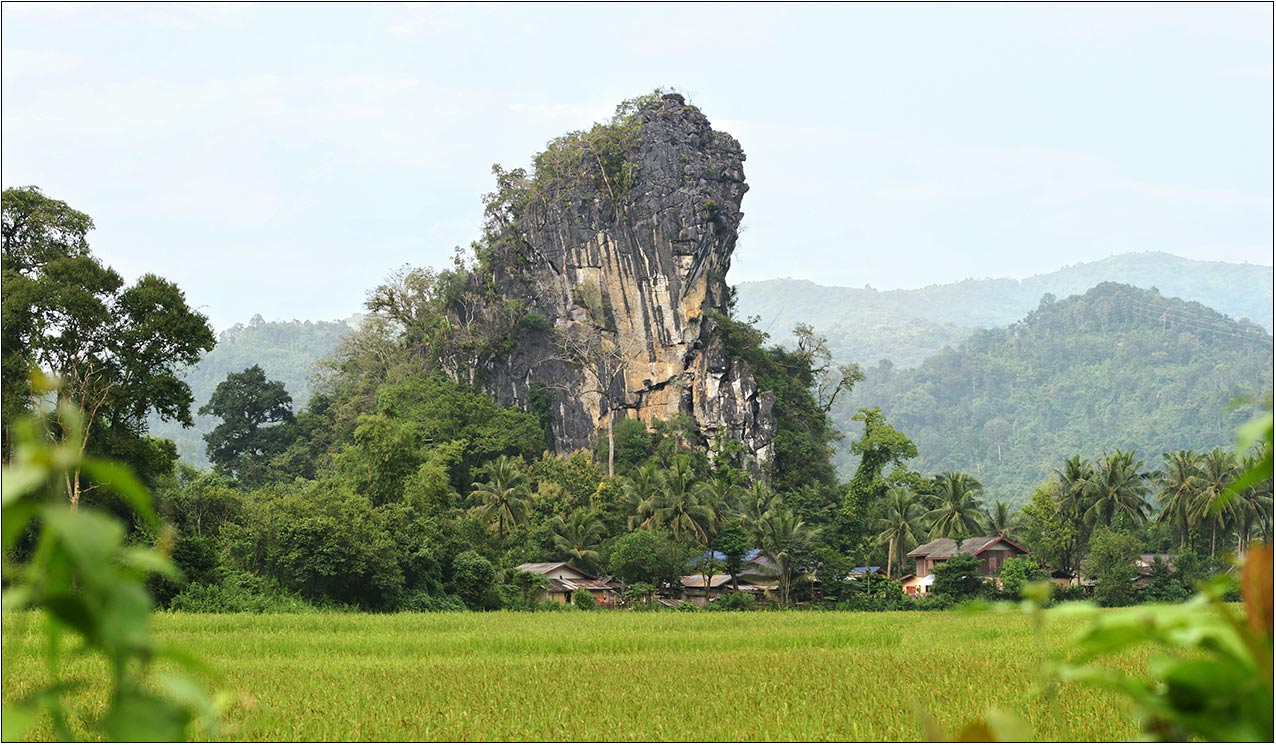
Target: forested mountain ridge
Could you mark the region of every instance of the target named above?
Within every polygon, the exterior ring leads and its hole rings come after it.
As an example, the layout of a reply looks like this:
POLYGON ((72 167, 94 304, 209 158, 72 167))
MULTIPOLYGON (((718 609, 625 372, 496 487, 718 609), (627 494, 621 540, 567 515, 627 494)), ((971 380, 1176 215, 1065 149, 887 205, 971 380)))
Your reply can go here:
POLYGON ((1200 302, 1235 319, 1248 319, 1270 330, 1272 322, 1272 266, 1198 261, 1157 252, 1120 254, 1100 261, 1074 264, 1056 271, 1022 279, 972 279, 915 289, 880 291, 874 289, 823 286, 804 280, 780 279, 737 284, 737 307, 742 317, 759 316, 761 328, 785 332, 799 322, 808 323, 829 340, 829 347, 838 361, 874 364, 885 358, 904 368, 920 364, 926 357, 969 336, 975 329, 1009 325, 1023 317, 1048 293, 1060 297, 1082 293, 1105 280, 1160 291, 1162 295, 1200 302))
MULTIPOLYGON (((846 433, 857 430, 850 418, 861 407, 880 406, 887 419, 916 443, 920 454, 917 468, 927 473, 957 470, 973 474, 984 484, 988 497, 1019 505, 1069 455, 1099 456, 1101 450, 1132 449, 1150 465, 1168 451, 1232 446, 1236 428, 1252 413, 1247 410, 1228 412, 1229 403, 1240 396, 1260 396, 1272 389, 1272 336, 1256 324, 1233 320, 1205 306, 1122 284, 1102 283, 1082 295, 1057 300, 1048 296, 1025 319, 1004 329, 978 331, 956 348, 948 348, 911 370, 886 365, 868 368, 865 380, 833 410, 835 424, 846 433)), ((839 467, 848 474, 851 456, 841 451, 839 467)))
MULTIPOLYGON (((338 344, 357 324, 356 317, 342 321, 264 321, 258 314, 247 324, 236 324, 220 333, 215 347, 196 364, 182 370, 178 376, 191 387, 194 410, 207 403, 216 387, 228 374, 240 372, 254 365, 260 365, 270 379, 282 382, 293 401, 293 409, 298 412, 309 400, 312 390, 312 377, 317 370, 317 363, 335 350, 338 344)), ((175 421, 163 421, 153 413, 149 420, 149 434, 174 441, 182 461, 203 468, 209 467, 203 435, 216 426, 216 416, 195 415, 193 428, 183 428, 175 421)))

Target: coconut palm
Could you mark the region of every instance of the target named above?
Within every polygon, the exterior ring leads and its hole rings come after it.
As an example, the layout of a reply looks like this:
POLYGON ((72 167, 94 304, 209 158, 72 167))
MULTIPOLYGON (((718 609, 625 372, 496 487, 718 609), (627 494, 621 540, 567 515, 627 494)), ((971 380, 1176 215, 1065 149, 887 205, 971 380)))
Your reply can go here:
POLYGON ((1014 540, 1022 529, 1021 514, 1004 501, 998 500, 986 514, 987 518, 987 531, 989 536, 999 536, 1014 540))
POLYGON ((1199 525, 1209 525, 1211 534, 1210 551, 1211 558, 1216 555, 1218 533, 1226 528, 1230 519, 1235 517, 1237 500, 1233 499, 1222 505, 1215 504, 1219 497, 1240 473, 1239 465, 1235 456, 1232 452, 1216 448, 1202 456, 1200 466, 1200 477, 1201 487, 1190 513, 1193 520, 1199 525))
POLYGON ((593 570, 598 567, 599 555, 598 551, 604 531, 603 523, 592 510, 576 510, 565 521, 561 516, 554 519, 552 526, 555 547, 571 562, 582 568, 593 570))
POLYGON ((983 491, 982 485, 970 475, 957 472, 938 474, 932 482, 930 495, 938 501, 939 506, 926 513, 923 518, 930 527, 930 538, 949 537, 967 537, 978 534, 983 528, 984 514, 978 498, 983 491))
POLYGON ((1110 456, 1106 454, 1100 458, 1091 481, 1093 501, 1084 513, 1085 523, 1092 528, 1099 524, 1110 526, 1120 516, 1127 518, 1134 524, 1145 522, 1150 506, 1144 498, 1148 490, 1149 474, 1142 471, 1143 461, 1134 459, 1134 452, 1117 450, 1110 456))
POLYGON ((473 512, 482 518, 497 526, 498 539, 502 547, 507 528, 515 528, 526 519, 530 492, 527 478, 521 467, 521 461, 503 455, 483 466, 487 476, 487 482, 475 482, 469 496, 471 500, 478 502, 473 512))
POLYGON ((755 482, 748 491, 744 492, 741 516, 741 521, 745 528, 751 532, 756 534, 765 518, 778 504, 777 495, 761 482, 755 482))
POLYGON ((712 509, 703 503, 701 496, 702 486, 695 481, 695 475, 689 459, 685 454, 674 457, 669 468, 659 475, 659 488, 649 522, 667 527, 678 542, 689 538, 707 544, 714 525, 714 514, 712 509))
MULTIPOLYGON (((1246 546, 1256 538, 1269 543, 1271 538, 1273 499, 1272 488, 1273 481, 1269 479, 1241 490, 1233 500, 1237 503, 1236 514, 1237 551, 1242 553, 1246 546)), ((1256 465, 1259 456, 1252 453, 1243 457, 1238 469, 1242 472, 1248 472, 1256 465)))
POLYGON ((796 572, 800 570, 807 549, 814 536, 814 531, 792 512, 782 507, 776 506, 767 511, 759 525, 755 538, 763 554, 776 565, 782 604, 788 605, 792 582, 796 572))
POLYGON ((621 493, 627 516, 627 528, 631 531, 644 524, 649 520, 659 488, 658 477, 659 472, 656 464, 645 464, 635 469, 629 477, 624 479, 621 486, 621 493))
POLYGON ((918 544, 924 534, 922 519, 924 510, 918 500, 917 494, 907 487, 896 487, 890 489, 887 493, 882 516, 875 521, 874 528, 880 531, 876 537, 877 545, 887 544, 888 548, 887 577, 893 576, 892 571, 895 564, 903 565, 907 548, 918 544))
POLYGON ((1154 478, 1159 489, 1158 493, 1162 508, 1156 518, 1157 522, 1175 525, 1180 531, 1180 549, 1187 546, 1190 530, 1195 524, 1191 517, 1194 512, 1194 504, 1202 487, 1202 479, 1199 455, 1189 450, 1182 450, 1162 455, 1163 467, 1154 478))
POLYGON ((1055 474, 1060 502, 1069 512, 1079 516, 1084 514, 1094 502, 1094 483, 1095 473, 1093 464, 1076 454, 1065 460, 1063 469, 1056 469, 1055 474))

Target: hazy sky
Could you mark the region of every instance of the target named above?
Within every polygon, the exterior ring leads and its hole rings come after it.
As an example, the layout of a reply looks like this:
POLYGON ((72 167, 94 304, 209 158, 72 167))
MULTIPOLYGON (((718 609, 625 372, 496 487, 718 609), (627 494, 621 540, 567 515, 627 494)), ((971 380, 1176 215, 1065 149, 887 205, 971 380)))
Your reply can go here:
POLYGON ((976 276, 1023 276, 1127 251, 1162 250, 1188 257, 1270 264, 1272 244, 1272 5, 1248 4, 570 6, 352 5, 32 5, 3 4, 3 185, 36 185, 95 218, 94 252, 129 278, 150 270, 176 281, 220 329, 260 313, 268 319, 333 319, 357 312, 367 291, 400 264, 443 265, 453 248, 477 238, 491 164, 524 165, 549 139, 607 116, 618 100, 674 85, 747 151, 744 229, 729 280, 738 281, 790 276, 849 286, 910 287, 976 276))

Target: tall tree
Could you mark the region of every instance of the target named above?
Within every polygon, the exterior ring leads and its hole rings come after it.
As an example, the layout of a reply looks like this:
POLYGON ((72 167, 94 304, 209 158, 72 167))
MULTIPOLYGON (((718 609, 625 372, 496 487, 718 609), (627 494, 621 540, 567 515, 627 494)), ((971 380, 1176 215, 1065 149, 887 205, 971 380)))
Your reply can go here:
POLYGON ((1020 515, 1004 501, 998 500, 987 513, 987 523, 988 535, 1002 536, 1006 538, 1015 539, 1022 528, 1020 515))
POLYGON ((929 533, 932 538, 951 537, 957 540, 976 535, 984 528, 984 514, 979 499, 984 487, 973 477, 965 473, 951 472, 937 475, 933 480, 931 496, 938 500, 939 506, 926 513, 924 518, 931 527, 929 533))
POLYGON ((782 604, 788 605, 793 581, 796 574, 803 570, 809 555, 814 533, 795 513, 783 508, 770 510, 759 526, 755 537, 763 554, 776 565, 782 604))
POLYGON ((1216 448, 1202 456, 1200 464, 1200 488, 1190 515, 1198 525, 1208 525, 1210 529, 1210 557, 1216 556, 1218 533, 1226 530, 1229 518, 1234 514, 1238 500, 1231 500, 1225 505, 1215 506, 1216 499, 1231 483, 1240 474, 1239 465, 1235 456, 1232 452, 1216 448))
POLYGON ((553 524, 554 542, 555 548, 570 562, 574 562, 583 569, 593 571, 599 567, 599 548, 605 528, 594 512, 581 509, 575 511, 566 519, 560 516, 555 517, 553 524))
POLYGON ((1119 516, 1127 520, 1130 527, 1137 526, 1145 521, 1150 508, 1145 499, 1148 488, 1149 474, 1142 471, 1143 461, 1135 461, 1134 452, 1117 450, 1111 455, 1105 455, 1100 458, 1092 478, 1093 502, 1083 515, 1089 526, 1101 525, 1112 526, 1119 516))
POLYGON ((1187 547, 1190 530, 1195 526, 1195 503, 1202 489, 1202 478, 1199 455, 1190 450, 1180 450, 1162 455, 1162 468, 1156 473, 1154 478, 1157 485, 1161 508, 1156 518, 1157 522, 1172 524, 1179 529, 1181 549, 1187 547))
POLYGON ((893 565, 904 565, 906 551, 920 542, 920 537, 925 534, 922 521, 923 509, 918 500, 916 493, 906 487, 897 487, 889 490, 882 516, 877 519, 875 526, 880 531, 877 536, 877 543, 888 545, 887 577, 892 577, 893 565))
MULTIPOLYGON (((127 288, 120 275, 90 255, 85 235, 92 226, 91 219, 31 187, 3 191, 3 339, 5 416, 26 408, 26 372, 32 365, 60 379, 59 400, 73 403, 85 427, 82 449, 124 459, 150 481, 171 470, 176 456, 171 444, 162 451, 145 438, 149 413, 190 426, 192 399, 189 386, 177 377, 176 369, 196 363, 202 353, 212 349, 216 340, 205 316, 190 309, 177 285, 149 273, 127 288)), ((92 486, 83 484, 79 470, 71 471, 65 483, 73 507, 92 486)))
POLYGON ((520 460, 501 455, 485 466, 487 481, 474 483, 469 497, 478 503, 474 509, 478 516, 496 525, 498 533, 498 541, 503 548, 507 530, 518 526, 526 519, 530 492, 527 478, 520 465, 520 460))
POLYGON ((651 520, 657 524, 667 527, 677 541, 693 540, 707 546, 714 527, 714 512, 701 498, 703 485, 697 482, 688 456, 675 456, 671 467, 660 475, 657 499, 651 520))
POLYGON ((209 460, 217 471, 235 476, 251 487, 261 483, 265 461, 287 449, 291 430, 283 425, 294 422, 291 406, 292 400, 281 381, 268 381, 262 367, 254 365, 239 373, 231 373, 216 388, 207 404, 200 408, 199 414, 217 416, 222 422, 205 436, 209 460))

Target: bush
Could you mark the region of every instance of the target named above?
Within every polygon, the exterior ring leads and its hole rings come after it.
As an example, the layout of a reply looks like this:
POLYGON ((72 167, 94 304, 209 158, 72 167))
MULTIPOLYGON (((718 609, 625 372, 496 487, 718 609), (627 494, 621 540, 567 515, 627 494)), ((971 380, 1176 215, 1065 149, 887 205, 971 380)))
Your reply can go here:
POLYGON ((573 605, 582 610, 593 610, 596 606, 596 601, 592 594, 587 590, 583 588, 577 588, 572 594, 571 599, 573 605))
POLYGON ((219 583, 193 582, 170 600, 169 610, 184 612, 219 613, 302 613, 313 612, 319 609, 298 595, 279 588, 271 581, 245 572, 229 572, 219 583))
POLYGON ((972 598, 980 593, 984 585, 984 578, 979 572, 980 560, 969 554, 959 553, 935 566, 933 573, 935 578, 932 591, 935 595, 947 597, 951 600, 962 600, 972 598))
POLYGON ((1013 557, 1006 560, 1001 569, 1000 576, 1003 592, 1011 598, 1018 599, 1021 589, 1026 585, 1037 581, 1049 579, 1049 575, 1046 570, 1030 559, 1023 557, 1013 557))
POLYGON ((445 612, 468 611, 467 606, 461 598, 452 594, 434 595, 422 590, 414 590, 406 594, 402 603, 401 610, 413 612, 445 612))
POLYGON ((459 554, 453 559, 452 584, 455 591, 470 609, 476 610, 494 607, 494 583, 496 576, 496 570, 488 560, 474 551, 470 550, 459 554))
POLYGON ((683 602, 674 607, 676 611, 683 612, 699 612, 703 609, 693 603, 687 602, 683 602))
POLYGON ((754 610, 757 605, 756 599, 752 594, 745 592, 728 592, 707 604, 704 609, 714 611, 754 610))

